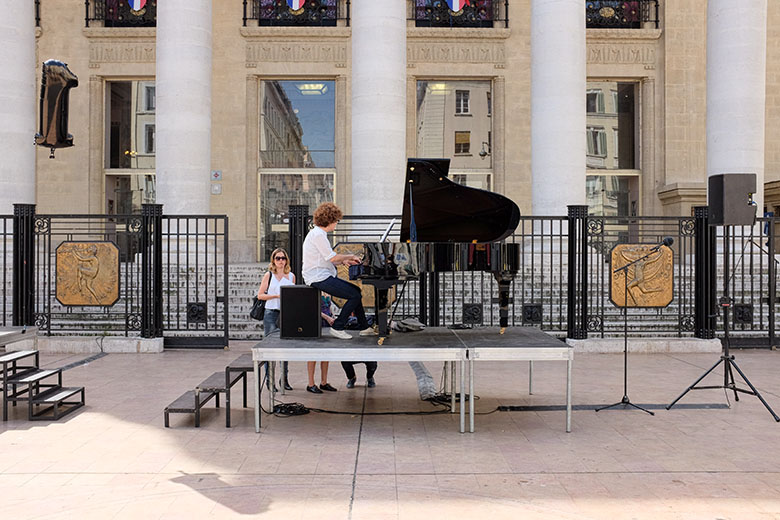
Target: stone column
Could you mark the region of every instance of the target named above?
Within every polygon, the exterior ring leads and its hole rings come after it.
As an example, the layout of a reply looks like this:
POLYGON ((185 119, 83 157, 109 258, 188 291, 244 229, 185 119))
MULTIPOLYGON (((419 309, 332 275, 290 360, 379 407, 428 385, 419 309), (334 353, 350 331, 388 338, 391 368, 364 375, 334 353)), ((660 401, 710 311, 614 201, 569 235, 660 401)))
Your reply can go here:
POLYGON ((0 100, 0 184, 0 214, 12 215, 14 203, 35 203, 35 148, 33 144, 36 130, 36 101, 40 92, 36 86, 35 25, 34 2, 30 1, 3 2, 3 13, 0 19, 0 100))
POLYGON ((765 133, 767 0, 744 0, 736 3, 731 0, 709 0, 707 14, 707 140, 707 175, 735 173, 755 173, 757 178, 757 192, 754 197, 758 208, 758 216, 762 216, 763 202, 765 133))
POLYGON ((586 165, 586 68, 585 3, 581 0, 531 0, 531 144, 532 206, 534 215, 567 215, 567 205, 582 205, 586 203, 585 185, 586 165))
POLYGON ((352 96, 351 143, 352 207, 346 210, 357 215, 401 214, 405 174, 406 89, 406 2, 396 1, 382 3, 381 10, 376 3, 364 1, 352 2, 352 96))
POLYGON ((212 0, 167 0, 158 3, 156 47, 156 157, 157 203, 164 204, 164 214, 207 214, 210 208, 211 130, 212 0))

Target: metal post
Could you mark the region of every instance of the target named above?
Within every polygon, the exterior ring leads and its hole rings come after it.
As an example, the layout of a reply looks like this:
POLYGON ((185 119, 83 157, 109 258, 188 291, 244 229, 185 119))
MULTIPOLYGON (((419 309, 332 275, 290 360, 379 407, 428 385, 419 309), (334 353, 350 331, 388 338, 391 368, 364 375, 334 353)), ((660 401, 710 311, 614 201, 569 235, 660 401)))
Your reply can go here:
POLYGON ((430 282, 428 287, 429 291, 429 296, 428 301, 429 305, 428 310, 428 325, 432 327, 437 327, 440 325, 439 314, 439 306, 440 302, 439 293, 439 272, 429 272, 430 282))
POLYGON ((296 279, 296 284, 303 284, 302 271, 303 242, 308 231, 309 205, 289 205, 289 239, 288 252, 291 259, 291 267, 296 279))
POLYGON ((586 245, 587 241, 587 225, 588 207, 584 205, 569 205, 568 210, 568 267, 567 338, 578 339, 586 339, 588 316, 587 309, 588 289, 587 270, 588 266, 586 245))
POLYGON ((141 336, 147 338, 162 337, 163 333, 162 321, 162 212, 163 206, 159 204, 143 204, 141 212, 142 218, 141 250, 142 254, 141 284, 142 288, 141 301, 141 336))
POLYGON ((246 27, 247 23, 247 0, 243 0, 243 26, 246 27))
POLYGON ((715 337, 715 292, 716 274, 715 227, 709 226, 708 217, 708 206, 699 206, 694 208, 695 254, 694 274, 695 278, 694 285, 694 325, 695 337, 705 339, 711 339, 715 337))
POLYGON ((777 271, 777 262, 775 259, 775 228, 776 218, 773 216, 768 218, 768 239, 767 243, 768 251, 768 266, 769 272, 768 279, 769 283, 768 302, 769 322, 768 320, 769 332, 769 347, 772 348, 775 344, 775 319, 776 295, 777 271))
POLYGON ((13 311, 12 322, 14 326, 34 325, 35 289, 35 276, 34 225, 36 210, 35 204, 14 204, 13 227, 13 301, 12 305, 13 311))

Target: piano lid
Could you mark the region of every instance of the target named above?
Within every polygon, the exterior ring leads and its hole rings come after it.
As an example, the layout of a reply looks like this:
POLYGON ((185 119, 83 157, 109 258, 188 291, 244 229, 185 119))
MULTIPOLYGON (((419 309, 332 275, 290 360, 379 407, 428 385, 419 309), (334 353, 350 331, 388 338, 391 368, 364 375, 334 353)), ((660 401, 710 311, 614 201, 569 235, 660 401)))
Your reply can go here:
POLYGON ((402 242, 476 242, 480 243, 499 241, 511 235, 519 224, 520 214, 518 206, 510 199, 502 195, 484 190, 460 185, 447 178, 450 159, 428 159, 410 158, 407 163, 406 180, 400 238, 402 242))

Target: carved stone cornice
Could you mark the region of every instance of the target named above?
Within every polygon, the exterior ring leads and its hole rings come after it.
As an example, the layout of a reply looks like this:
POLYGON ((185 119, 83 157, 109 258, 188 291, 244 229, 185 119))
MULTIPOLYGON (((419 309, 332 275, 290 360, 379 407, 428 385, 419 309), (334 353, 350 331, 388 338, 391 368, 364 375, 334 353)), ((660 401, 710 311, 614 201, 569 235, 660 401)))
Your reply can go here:
POLYGON ((425 39, 429 40, 440 41, 454 40, 458 41, 469 40, 478 40, 482 41, 495 40, 507 40, 511 35, 510 29, 506 28, 457 28, 453 29, 447 28, 415 28, 407 28, 407 40, 425 39))
POLYGON ((412 42, 407 45, 407 60, 409 64, 420 63, 469 63, 492 64, 501 67, 505 65, 506 57, 504 43, 484 42, 471 42, 463 43, 445 42, 426 42, 412 42))
POLYGON ((660 40, 662 33, 662 29, 586 29, 586 39, 588 43, 592 43, 607 41, 613 42, 617 40, 624 42, 653 41, 660 40))
POLYGON ((137 27, 115 28, 93 27, 86 27, 82 29, 82 33, 86 38, 91 39, 99 38, 104 40, 109 39, 114 40, 116 39, 130 41, 139 39, 155 41, 156 37, 156 27, 137 27))
POLYGON ((345 27, 245 27, 241 26, 239 34, 251 42, 255 40, 264 42, 275 41, 309 41, 348 40, 351 36, 351 27, 345 27))
POLYGON ((304 62, 315 63, 334 63, 338 66, 346 66, 348 55, 347 43, 314 41, 286 41, 284 42, 251 42, 246 44, 246 67, 253 68, 259 63, 268 62, 281 62, 300 63, 304 62))

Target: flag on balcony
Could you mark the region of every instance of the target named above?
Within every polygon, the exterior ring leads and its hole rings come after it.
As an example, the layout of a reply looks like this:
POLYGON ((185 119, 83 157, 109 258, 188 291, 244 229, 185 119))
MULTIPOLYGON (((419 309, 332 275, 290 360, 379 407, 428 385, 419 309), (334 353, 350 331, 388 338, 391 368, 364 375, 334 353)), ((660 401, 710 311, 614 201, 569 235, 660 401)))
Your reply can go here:
POLYGON ((129 7, 133 10, 136 11, 140 10, 145 6, 146 2, 146 0, 128 0, 129 7))
POLYGON ((291 10, 298 10, 304 7, 306 0, 287 0, 287 3, 291 10))
POLYGON ((454 12, 457 12, 463 9, 463 7, 470 4, 470 0, 447 0, 448 7, 454 12))

